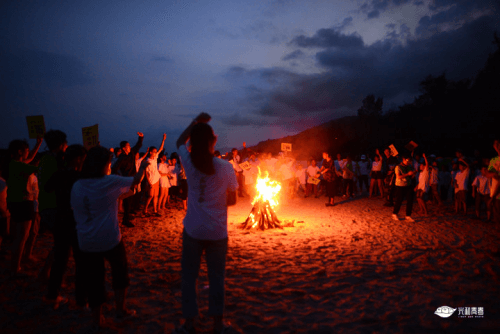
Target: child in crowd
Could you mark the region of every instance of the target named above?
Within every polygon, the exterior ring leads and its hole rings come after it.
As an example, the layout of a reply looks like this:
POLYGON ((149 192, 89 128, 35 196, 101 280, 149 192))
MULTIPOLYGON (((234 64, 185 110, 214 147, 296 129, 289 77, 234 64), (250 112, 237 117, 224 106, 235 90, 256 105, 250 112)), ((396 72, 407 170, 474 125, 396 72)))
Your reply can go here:
POLYGON ((13 140, 9 145, 9 151, 12 159, 9 164, 8 170, 7 187, 8 187, 7 198, 8 209, 11 214, 12 231, 15 231, 15 238, 13 245, 11 260, 11 268, 13 276, 17 276, 21 270, 21 257, 25 251, 25 247, 32 247, 26 244, 29 237, 32 226, 32 222, 35 216, 35 204, 28 188, 29 176, 38 171, 39 167, 28 164, 36 154, 42 143, 42 138, 38 138, 36 147, 30 152, 28 142, 21 140, 13 140))
POLYGON ((149 164, 146 170, 146 176, 148 183, 148 195, 144 209, 144 215, 148 217, 148 207, 152 200, 153 202, 153 207, 154 215, 158 217, 162 216, 158 212, 159 183, 161 177, 158 171, 158 163, 157 165, 158 154, 163 151, 164 143, 166 138, 166 134, 164 134, 160 147, 157 151, 156 147, 151 147, 149 151, 149 156, 148 160, 149 164))
POLYGON ((478 219, 480 218, 480 209, 483 202, 486 204, 487 216, 487 220, 490 220, 491 216, 491 209, 488 204, 490 196, 490 186, 491 180, 487 177, 488 167, 486 166, 481 166, 480 174, 476 176, 472 184, 472 196, 475 200, 475 212, 478 219))
POLYGON ((450 173, 447 165, 446 164, 442 164, 438 175, 439 180, 438 181, 440 197, 442 202, 446 201, 448 197, 448 194, 451 182, 451 173, 450 173))
POLYGON ((306 174, 306 170, 302 164, 298 164, 297 167, 295 174, 296 180, 296 191, 298 194, 298 191, 302 190, 305 194, 306 190, 306 178, 307 178, 306 174))
POLYGON ((311 160, 311 164, 307 169, 307 184, 305 198, 307 198, 310 194, 312 191, 314 194, 315 198, 317 198, 317 183, 314 183, 313 179, 317 179, 320 176, 319 173, 320 168, 316 165, 316 161, 317 160, 313 159, 311 160))
POLYGON ((467 162, 460 156, 459 160, 459 170, 455 176, 454 183, 455 189, 455 212, 458 213, 462 209, 465 216, 467 213, 467 193, 468 187, 467 189, 469 174, 469 166, 467 162))
POLYGON ((354 167, 352 159, 350 155, 347 155, 342 169, 343 173, 342 177, 343 177, 344 186, 343 193, 343 197, 350 197, 354 198, 354 167))
POLYGON ((178 172, 179 170, 177 166, 177 154, 172 153, 170 157, 168 169, 169 169, 169 173, 171 177, 169 179, 171 187, 169 189, 169 196, 168 200, 172 199, 173 201, 177 202, 178 197, 179 193, 178 189, 178 172))
POLYGON ((359 189, 361 193, 363 190, 363 184, 365 185, 366 191, 369 191, 368 179, 368 175, 370 170, 370 161, 366 159, 366 155, 361 155, 361 159, 357 164, 358 168, 357 168, 359 184, 359 189))
POLYGON ((382 158, 378 149, 377 148, 376 153, 373 163, 372 162, 371 176, 371 180, 369 193, 369 197, 372 198, 373 194, 376 193, 377 186, 380 193, 380 198, 384 198, 383 176, 382 171, 382 158))
POLYGON ((418 176, 418 184, 416 188, 415 187, 417 201, 419 205, 420 211, 421 214, 426 215, 428 214, 424 196, 429 190, 429 170, 428 161, 426 155, 422 153, 422 155, 425 160, 425 164, 419 164, 419 168, 420 172, 418 176))
POLYGON ((451 174, 450 187, 454 190, 451 192, 452 196, 452 200, 456 199, 455 198, 455 190, 454 192, 455 186, 455 177, 456 175, 459 171, 458 163, 453 162, 452 167, 451 174))
POLYGON ((433 203, 439 205, 437 206, 442 206, 442 201, 438 191, 439 179, 439 170, 437 161, 433 161, 431 169, 430 167, 430 187, 432 194, 432 199, 433 203))
POLYGON ((168 198, 168 194, 170 186, 170 182, 169 179, 170 177, 168 165, 166 162, 167 158, 165 154, 162 154, 160 158, 160 162, 158 165, 158 171, 161 177, 160 180, 160 192, 159 205, 159 209, 166 209, 166 204, 169 203, 168 198))

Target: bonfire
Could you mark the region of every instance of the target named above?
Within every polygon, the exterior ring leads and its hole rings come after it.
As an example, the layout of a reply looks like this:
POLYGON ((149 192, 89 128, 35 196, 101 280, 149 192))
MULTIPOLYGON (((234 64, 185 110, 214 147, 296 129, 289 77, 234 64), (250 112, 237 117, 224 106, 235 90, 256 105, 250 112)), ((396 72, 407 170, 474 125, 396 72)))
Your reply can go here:
POLYGON ((274 209, 278 204, 277 196, 281 188, 281 183, 274 181, 270 181, 269 174, 267 171, 265 177, 261 177, 260 167, 259 170, 256 187, 257 193, 252 202, 253 207, 249 215, 246 220, 241 226, 242 229, 259 229, 263 230, 273 228, 282 228, 282 227, 274 209))

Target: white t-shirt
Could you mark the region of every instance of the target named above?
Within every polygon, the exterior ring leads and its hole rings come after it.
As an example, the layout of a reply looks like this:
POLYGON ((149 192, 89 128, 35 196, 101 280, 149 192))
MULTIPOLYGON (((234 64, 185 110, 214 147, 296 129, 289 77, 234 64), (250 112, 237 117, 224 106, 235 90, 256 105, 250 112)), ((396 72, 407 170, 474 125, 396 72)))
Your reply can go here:
POLYGON ((372 164, 372 171, 377 171, 377 172, 382 170, 382 161, 378 160, 380 161, 373 161, 372 164))
POLYGON ((241 156, 237 155, 236 156, 235 155, 231 161, 233 166, 233 167, 236 172, 241 172, 243 171, 241 167, 239 165, 240 161, 240 157, 241 156))
POLYGON ((252 161, 250 160, 246 160, 250 163, 251 167, 252 168, 243 171, 243 174, 245 178, 245 185, 252 185, 256 183, 256 178, 257 180, 259 161, 257 160, 252 161))
POLYGON ((427 167, 424 171, 419 172, 418 181, 418 185, 417 189, 426 192, 428 191, 430 187, 429 180, 429 171, 427 167))
POLYGON ((279 172, 281 173, 283 180, 288 180, 292 178, 293 178, 292 168, 293 162, 294 161, 291 161, 287 163, 283 163, 280 167, 279 172))
POLYGON ((73 210, 75 219, 78 239, 80 249, 85 252, 102 252, 107 251, 117 246, 121 239, 121 233, 119 228, 118 215, 118 197, 123 194, 128 192, 133 182, 134 177, 124 177, 116 175, 108 175, 100 178, 84 179, 76 181, 72 188, 71 195, 71 206, 73 210))
POLYGON ((303 185, 306 184, 306 169, 303 168, 298 170, 297 169, 296 174, 295 174, 299 181, 299 183, 303 185))
POLYGON ((467 186, 469 174, 469 169, 464 170, 466 171, 458 171, 456 175, 455 174, 455 179, 457 182, 458 187, 455 188, 455 193, 456 193, 461 190, 468 190, 467 186))
POLYGON ((479 193, 483 195, 490 195, 490 179, 481 174, 477 176, 476 177, 472 184, 472 186, 476 186, 479 193))
MULTIPOLYGON (((160 187, 165 188, 170 188, 170 183, 169 179, 167 175, 159 175, 161 176, 160 181, 160 187)), ((158 171, 165 174, 169 174, 169 168, 168 164, 164 163, 160 163, 159 165, 158 163, 158 171)))
POLYGON ((179 169, 175 166, 177 165, 169 165, 168 168, 170 174, 172 178, 169 180, 170 182, 171 187, 173 187, 177 186, 177 173, 179 169))
POLYGON ((312 166, 308 166, 307 171, 308 179, 308 183, 310 183, 309 180, 309 178, 316 178, 316 176, 320 169, 318 166, 314 166, 310 165, 312 166))
POLYGON ((227 190, 237 191, 238 185, 233 167, 229 162, 216 158, 213 159, 215 174, 211 175, 206 175, 195 168, 191 161, 190 154, 183 144, 178 151, 181 160, 185 170, 188 184, 188 190, 187 211, 183 222, 186 233, 193 238, 204 240, 218 240, 227 238, 227 190))
POLYGON ((152 156, 148 159, 149 165, 146 169, 146 177, 150 185, 154 185, 155 184, 160 180, 161 176, 158 171, 157 158, 157 154, 153 155, 155 156, 152 156))

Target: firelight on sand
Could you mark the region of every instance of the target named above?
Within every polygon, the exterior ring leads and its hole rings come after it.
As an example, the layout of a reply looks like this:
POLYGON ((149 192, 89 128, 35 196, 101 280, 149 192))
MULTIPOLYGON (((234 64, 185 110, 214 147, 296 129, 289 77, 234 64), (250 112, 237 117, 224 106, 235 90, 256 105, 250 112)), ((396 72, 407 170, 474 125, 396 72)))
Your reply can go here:
POLYGON ((257 228, 263 230, 270 228, 282 228, 273 208, 279 204, 277 198, 282 186, 279 182, 270 180, 268 171, 264 177, 261 176, 260 167, 256 185, 257 193, 252 202, 253 207, 248 217, 241 227, 244 229, 252 229, 257 228))

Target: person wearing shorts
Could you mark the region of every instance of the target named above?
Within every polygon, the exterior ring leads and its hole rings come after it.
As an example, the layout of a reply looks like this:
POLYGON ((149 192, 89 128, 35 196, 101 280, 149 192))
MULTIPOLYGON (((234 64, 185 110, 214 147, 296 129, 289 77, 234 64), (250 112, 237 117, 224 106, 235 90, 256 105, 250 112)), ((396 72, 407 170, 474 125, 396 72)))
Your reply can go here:
POLYGON ((98 146, 90 149, 83 165, 80 179, 74 183, 71 192, 70 200, 76 224, 78 243, 81 252, 80 257, 81 271, 84 276, 89 305, 92 309, 94 325, 100 327, 104 321, 101 310, 106 297, 105 286, 105 267, 104 262, 108 261, 111 267, 112 279, 116 306, 117 318, 121 319, 134 315, 136 311, 125 309, 125 303, 126 289, 129 284, 127 259, 118 220, 118 200, 132 196, 143 175, 148 162, 144 162, 135 177, 124 177, 116 175, 111 175, 111 154, 108 149, 98 146))

